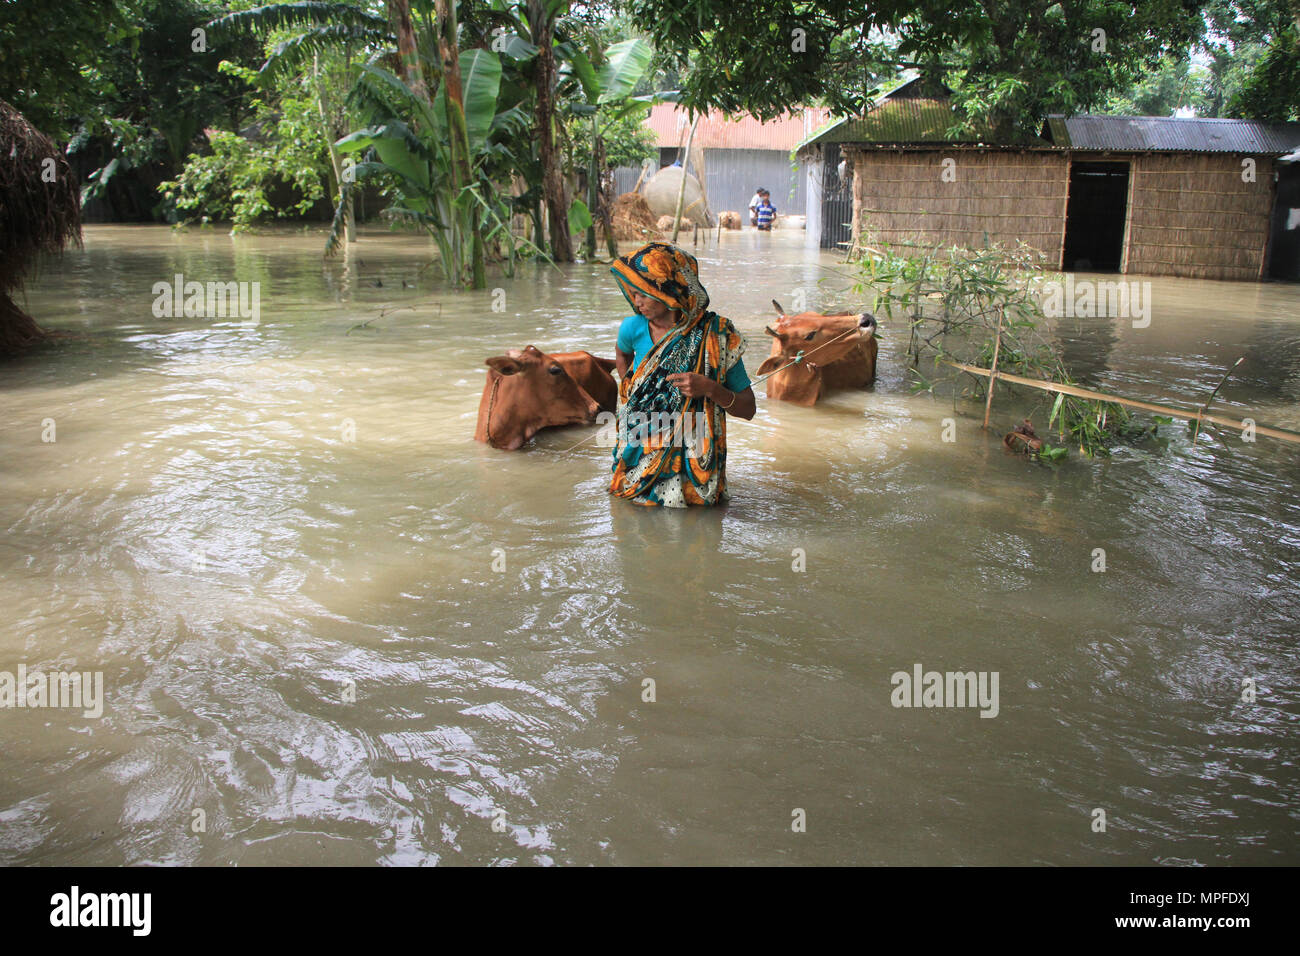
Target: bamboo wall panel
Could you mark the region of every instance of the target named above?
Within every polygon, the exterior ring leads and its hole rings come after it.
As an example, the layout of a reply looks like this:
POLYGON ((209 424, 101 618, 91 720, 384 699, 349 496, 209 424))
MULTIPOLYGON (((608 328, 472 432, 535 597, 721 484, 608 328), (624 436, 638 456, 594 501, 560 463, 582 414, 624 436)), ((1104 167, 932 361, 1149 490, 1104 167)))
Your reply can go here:
MULTIPOLYGON (((1018 239, 1046 255, 1049 267, 1059 267, 1065 223, 1070 163, 1070 153, 993 150, 887 150, 844 147, 853 164, 854 236, 867 231, 882 242, 909 242, 932 246, 983 246, 986 240, 1012 246, 1018 239), (955 160, 956 181, 943 181, 944 158, 955 160)), ((1255 182, 1242 182, 1242 157, 1234 154, 1087 154, 1087 160, 1125 161, 1130 164, 1129 207, 1126 212, 1124 267, 1126 273, 1253 281, 1260 277, 1271 218, 1273 163, 1268 157, 1256 157, 1255 182)))
POLYGON ((1130 222, 1128 271, 1132 273, 1161 274, 1210 279, 1256 280, 1260 277, 1269 228, 1272 199, 1273 162, 1267 157, 1256 157, 1255 182, 1242 182, 1242 157, 1237 155, 1145 154, 1132 157, 1131 173, 1134 183, 1130 222))
POLYGON ((911 242, 934 246, 983 246, 986 241, 1013 247, 1018 240, 1045 254, 1051 267, 1059 266, 1062 213, 1068 182, 1068 160, 1065 154, 974 150, 916 151, 848 150, 854 163, 854 236, 860 236, 864 229, 882 242, 911 242), (944 182, 944 158, 955 160, 955 181, 944 182))

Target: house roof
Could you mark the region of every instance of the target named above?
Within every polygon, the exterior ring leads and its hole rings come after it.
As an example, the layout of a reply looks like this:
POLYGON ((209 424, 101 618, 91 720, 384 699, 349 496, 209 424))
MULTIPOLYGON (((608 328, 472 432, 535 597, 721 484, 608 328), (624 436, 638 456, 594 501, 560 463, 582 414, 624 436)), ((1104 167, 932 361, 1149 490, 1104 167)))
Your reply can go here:
POLYGON ((1079 115, 1068 117, 1053 115, 1048 117, 1043 133, 1056 145, 1076 150, 1147 152, 1214 152, 1223 153, 1286 154, 1300 147, 1300 123, 1276 124, 1234 119, 1079 115))
POLYGON ((958 119, 949 100, 950 90, 945 87, 926 87, 920 75, 905 74, 896 83, 879 93, 865 115, 858 117, 843 117, 833 120, 798 143, 796 149, 817 144, 842 143, 869 143, 899 145, 931 143, 979 143, 984 139, 979 135, 970 135, 954 140, 947 133, 958 124, 958 119))
MULTIPOLYGON (((702 115, 694 137, 694 145, 701 148, 748 149, 778 150, 788 152, 811 130, 829 118, 829 109, 815 107, 790 111, 773 121, 763 122, 748 114, 729 117, 715 110, 702 115)), ((683 148, 692 121, 688 112, 675 103, 653 105, 646 123, 654 133, 657 148, 683 148)))
MULTIPOLYGON (((1018 144, 1014 148, 1050 148, 1081 151, 1234 153, 1281 156, 1300 149, 1300 123, 1274 124, 1238 119, 1078 115, 1069 117, 1050 115, 1042 130, 1042 140, 1034 144, 1018 144)), ((932 144, 975 145, 992 142, 992 137, 979 129, 953 140, 947 133, 959 123, 946 88, 927 88, 916 75, 904 76, 897 84, 879 94, 865 116, 836 118, 797 143, 796 149, 828 143, 900 146, 932 144)))

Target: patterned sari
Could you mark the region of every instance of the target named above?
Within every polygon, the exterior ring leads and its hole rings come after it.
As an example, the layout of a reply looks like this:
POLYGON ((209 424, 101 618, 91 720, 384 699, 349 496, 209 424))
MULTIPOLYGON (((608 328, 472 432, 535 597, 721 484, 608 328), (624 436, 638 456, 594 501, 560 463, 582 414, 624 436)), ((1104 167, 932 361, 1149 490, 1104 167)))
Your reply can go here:
POLYGON ((671 373, 694 372, 720 383, 744 353, 744 341, 730 321, 707 310, 709 298, 698 278, 698 263, 693 256, 667 243, 651 242, 627 257, 620 257, 611 270, 631 305, 633 291, 652 297, 680 313, 680 322, 662 337, 620 384, 619 435, 613 458, 610 493, 646 506, 714 505, 726 501, 726 413, 712 401, 702 397, 688 399, 666 379, 671 373))

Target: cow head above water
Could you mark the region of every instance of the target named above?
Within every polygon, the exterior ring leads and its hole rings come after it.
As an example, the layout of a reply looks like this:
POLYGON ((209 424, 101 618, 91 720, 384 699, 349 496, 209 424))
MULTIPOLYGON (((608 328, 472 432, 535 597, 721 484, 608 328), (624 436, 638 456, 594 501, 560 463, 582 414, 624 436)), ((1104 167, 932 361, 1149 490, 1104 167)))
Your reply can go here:
POLYGON ((774 340, 769 358, 759 367, 757 374, 776 372, 767 382, 767 393, 770 398, 812 406, 828 387, 852 387, 865 385, 874 379, 877 343, 874 337, 877 321, 868 313, 845 313, 825 314, 810 312, 790 316, 774 301, 779 317, 775 328, 766 326, 765 330, 774 340), (781 369, 796 359, 801 351, 805 357, 797 364, 781 369))
POLYGON ((589 423, 615 393, 610 372, 612 360, 599 359, 584 352, 553 355, 545 353, 531 345, 523 349, 509 349, 505 355, 489 357, 486 361, 489 369, 481 399, 475 439, 504 450, 518 450, 542 428, 589 423))

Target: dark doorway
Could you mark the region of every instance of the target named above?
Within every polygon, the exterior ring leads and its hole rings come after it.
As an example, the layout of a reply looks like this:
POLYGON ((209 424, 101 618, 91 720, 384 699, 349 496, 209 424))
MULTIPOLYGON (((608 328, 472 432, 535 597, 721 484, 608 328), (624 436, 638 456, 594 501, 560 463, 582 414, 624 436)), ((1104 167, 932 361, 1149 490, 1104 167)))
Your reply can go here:
POLYGON ((1130 165, 1126 162, 1075 162, 1071 164, 1064 249, 1061 269, 1065 271, 1119 271, 1122 261, 1130 165))
POLYGON ((1271 228, 1269 278, 1300 281, 1300 162, 1278 163, 1278 179, 1271 228))

